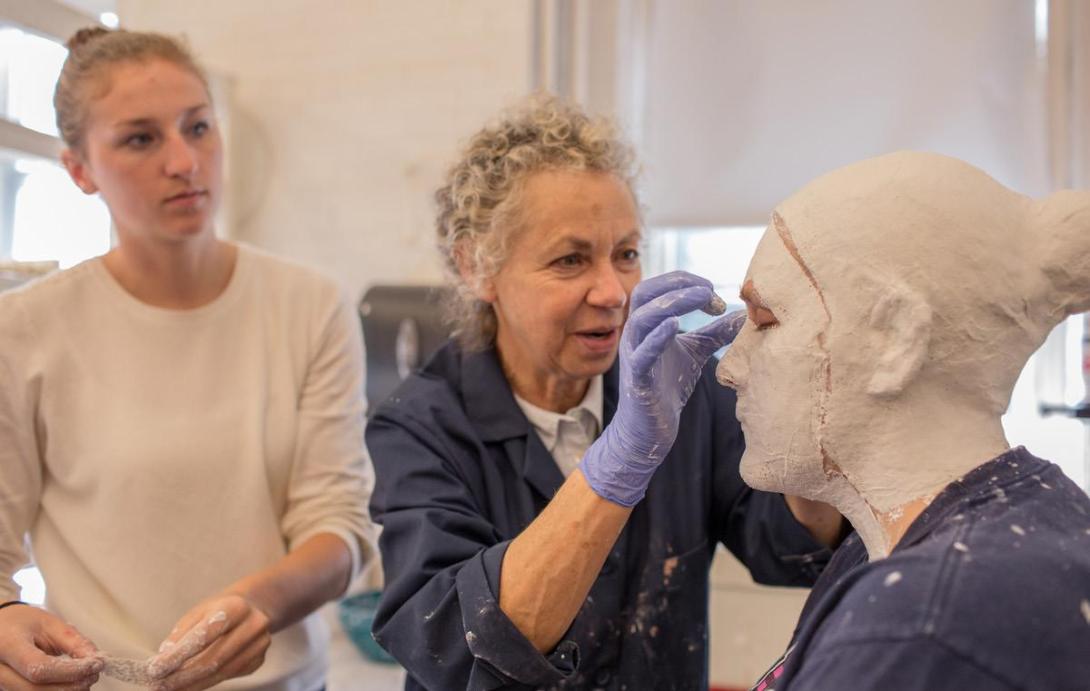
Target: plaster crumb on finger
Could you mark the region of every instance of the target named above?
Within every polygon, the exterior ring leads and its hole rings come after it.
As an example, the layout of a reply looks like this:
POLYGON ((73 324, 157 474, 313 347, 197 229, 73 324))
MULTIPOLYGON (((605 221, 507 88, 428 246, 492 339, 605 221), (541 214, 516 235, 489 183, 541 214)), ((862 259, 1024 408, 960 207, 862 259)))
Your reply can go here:
POLYGON ((209 617, 207 621, 209 625, 227 621, 227 615, 225 611, 219 610, 209 617))
POLYGON ((722 314, 726 311, 726 302, 717 294, 713 293, 711 300, 700 310, 710 315, 714 316, 722 314))

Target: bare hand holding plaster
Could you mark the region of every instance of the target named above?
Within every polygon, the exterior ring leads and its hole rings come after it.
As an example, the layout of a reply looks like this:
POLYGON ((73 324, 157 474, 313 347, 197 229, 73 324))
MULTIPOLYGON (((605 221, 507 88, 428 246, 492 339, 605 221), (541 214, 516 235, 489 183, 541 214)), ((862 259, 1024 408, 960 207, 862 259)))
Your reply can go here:
POLYGON ((157 681, 153 687, 160 691, 172 691, 176 689, 205 689, 231 678, 248 675, 257 670, 262 665, 270 640, 267 615, 241 595, 231 594, 207 600, 193 608, 181 619, 161 646, 159 653, 148 662, 148 674, 157 681))
POLYGON ((98 679, 103 666, 95 646, 74 628, 42 609, 28 605, 15 605, 0 610, 0 689, 35 689, 40 687, 80 689, 90 688, 98 679))

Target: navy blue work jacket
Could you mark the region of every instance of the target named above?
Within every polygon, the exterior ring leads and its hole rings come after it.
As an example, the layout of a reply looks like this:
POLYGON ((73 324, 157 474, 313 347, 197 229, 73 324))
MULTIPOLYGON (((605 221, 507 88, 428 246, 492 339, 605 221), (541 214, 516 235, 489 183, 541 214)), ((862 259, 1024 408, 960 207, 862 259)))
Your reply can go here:
MULTIPOLYGON (((543 509, 566 479, 517 405, 494 350, 466 354, 450 342, 378 408, 365 433, 378 478, 371 502, 372 517, 384 527, 380 540, 386 583, 373 628, 376 640, 408 670, 407 689, 531 689, 536 688, 707 689, 707 619, 710 565, 718 542, 724 543, 760 583, 811 586, 830 556, 792 516, 781 496, 752 491, 739 477, 738 464, 745 443, 735 416, 735 394, 714 381, 714 362, 708 365, 682 414, 676 443, 651 482, 644 500, 637 505, 568 633, 550 656, 540 654, 498 607, 500 569, 506 548, 543 509)), ((617 363, 604 378, 604 419, 607 424, 617 408, 617 363)))
POLYGON ((913 523, 888 557, 869 563, 864 543, 854 533, 843 542, 809 597, 788 652, 754 688, 760 691, 818 691, 847 689, 886 691, 1049 691, 1090 689, 1090 498, 1056 466, 1018 447, 979 467, 946 488, 913 523))

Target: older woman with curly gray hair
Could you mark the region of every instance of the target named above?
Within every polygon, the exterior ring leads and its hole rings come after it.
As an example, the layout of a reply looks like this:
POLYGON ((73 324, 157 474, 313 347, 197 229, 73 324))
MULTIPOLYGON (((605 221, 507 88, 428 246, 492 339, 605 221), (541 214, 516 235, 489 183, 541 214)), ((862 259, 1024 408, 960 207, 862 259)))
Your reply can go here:
POLYGON ((690 333, 678 333, 678 316, 699 309, 720 314, 724 307, 707 280, 680 271, 640 282, 641 221, 635 188, 635 156, 610 121, 594 118, 555 99, 537 98, 474 135, 437 195, 439 244, 453 288, 448 306, 455 336, 375 412, 366 432, 378 479, 370 510, 384 528, 381 543, 387 585, 374 625, 375 638, 408 669, 407 689, 588 688, 707 688, 707 573, 718 542, 724 543, 762 583, 809 585, 828 556, 826 546, 838 537, 842 519, 829 508, 751 491, 739 478, 738 463, 745 444, 734 413, 734 393, 716 384, 710 355, 733 339, 741 320, 730 314, 690 333))

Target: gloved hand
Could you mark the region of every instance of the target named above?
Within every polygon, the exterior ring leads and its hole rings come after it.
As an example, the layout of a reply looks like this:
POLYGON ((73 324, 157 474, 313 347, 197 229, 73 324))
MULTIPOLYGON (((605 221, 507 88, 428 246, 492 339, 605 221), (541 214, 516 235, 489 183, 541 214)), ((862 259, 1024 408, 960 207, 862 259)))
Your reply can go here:
POLYGON ((642 499, 653 474, 674 443, 681 411, 692 392, 709 357, 717 350, 732 341, 745 321, 745 311, 732 312, 695 331, 678 335, 678 317, 697 309, 713 314, 722 314, 726 304, 714 293, 710 281, 688 273, 679 271, 647 279, 633 290, 629 315, 620 343, 620 383, 618 408, 614 418, 585 454, 580 467, 591 488, 601 497, 630 508, 642 499))

